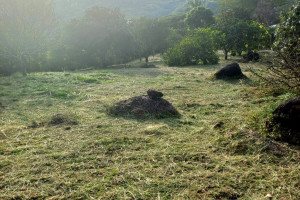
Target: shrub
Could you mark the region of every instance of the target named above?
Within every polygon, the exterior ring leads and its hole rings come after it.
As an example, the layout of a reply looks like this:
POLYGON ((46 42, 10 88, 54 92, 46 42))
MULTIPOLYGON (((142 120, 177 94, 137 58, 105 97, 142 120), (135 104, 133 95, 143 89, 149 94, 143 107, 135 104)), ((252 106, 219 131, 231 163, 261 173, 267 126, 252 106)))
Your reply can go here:
POLYGON ((300 29, 300 1, 293 6, 290 12, 282 16, 281 22, 276 31, 275 36, 275 42, 273 48, 275 55, 272 64, 265 69, 259 70, 254 72, 269 84, 274 86, 277 88, 286 88, 300 94, 300 29))
POLYGON ((165 55, 164 58, 165 63, 169 65, 169 66, 173 66, 177 65, 182 66, 198 64, 201 62, 204 64, 218 64, 219 58, 216 52, 216 45, 215 39, 220 35, 218 31, 214 31, 210 29, 202 29, 200 28, 193 31, 177 45, 175 47, 168 50, 165 55))

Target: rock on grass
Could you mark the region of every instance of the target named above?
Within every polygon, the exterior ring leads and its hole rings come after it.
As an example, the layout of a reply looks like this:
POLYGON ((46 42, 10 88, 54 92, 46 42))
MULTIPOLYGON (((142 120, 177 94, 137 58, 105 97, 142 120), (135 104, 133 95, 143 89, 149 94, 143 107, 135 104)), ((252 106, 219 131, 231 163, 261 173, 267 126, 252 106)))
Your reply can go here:
POLYGON ((242 72, 242 71, 238 63, 233 63, 224 67, 214 74, 217 79, 225 79, 240 78, 244 78, 245 76, 242 72))

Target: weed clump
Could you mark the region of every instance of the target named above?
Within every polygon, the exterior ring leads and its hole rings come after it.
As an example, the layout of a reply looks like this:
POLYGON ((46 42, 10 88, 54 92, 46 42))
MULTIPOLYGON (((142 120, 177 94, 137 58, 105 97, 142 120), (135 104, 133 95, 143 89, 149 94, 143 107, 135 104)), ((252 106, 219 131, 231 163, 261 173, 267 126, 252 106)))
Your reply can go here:
POLYGON ((60 125, 78 125, 78 122, 74 117, 63 114, 59 114, 52 116, 52 117, 49 122, 48 125, 53 125, 51 126, 60 125))
POLYGON ((96 78, 91 77, 87 76, 77 76, 77 80, 81 81, 85 83, 96 83, 100 81, 96 78))
POLYGON ((173 107, 173 105, 166 100, 162 98, 163 94, 159 92, 151 90, 149 90, 148 95, 144 95, 131 98, 127 100, 121 101, 117 103, 108 109, 108 112, 113 115, 118 116, 122 115, 126 116, 130 115, 136 117, 145 117, 149 116, 150 117, 162 118, 169 117, 175 117, 180 115, 178 111, 173 107))

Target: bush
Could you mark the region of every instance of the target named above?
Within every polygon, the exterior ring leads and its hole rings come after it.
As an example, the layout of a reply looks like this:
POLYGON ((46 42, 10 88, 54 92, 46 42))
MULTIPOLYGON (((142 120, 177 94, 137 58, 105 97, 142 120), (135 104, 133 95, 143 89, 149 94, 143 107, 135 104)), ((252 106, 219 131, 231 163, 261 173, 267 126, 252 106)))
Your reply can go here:
POLYGON ((204 64, 218 64, 219 58, 216 53, 216 49, 215 40, 219 35, 219 31, 213 31, 210 29, 202 29, 200 28, 193 31, 177 45, 173 48, 170 49, 165 53, 164 60, 167 65, 172 66, 178 65, 180 66, 193 65, 198 64, 201 62, 204 64))
POLYGON ((300 93, 300 43, 300 5, 299 1, 295 6, 293 6, 290 12, 282 16, 281 22, 276 31, 275 36, 275 42, 273 48, 275 55, 272 64, 265 69, 258 71, 253 71, 270 85, 282 88, 286 88, 297 93, 300 93))

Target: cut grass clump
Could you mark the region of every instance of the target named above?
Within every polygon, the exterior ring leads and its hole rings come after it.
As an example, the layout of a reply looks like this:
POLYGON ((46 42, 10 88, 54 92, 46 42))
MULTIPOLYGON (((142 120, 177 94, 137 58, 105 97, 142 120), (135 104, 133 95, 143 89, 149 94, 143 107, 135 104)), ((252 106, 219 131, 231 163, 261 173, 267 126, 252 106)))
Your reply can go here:
POLYGON ((55 91, 54 90, 53 95, 54 97, 62 99, 71 99, 76 97, 74 92, 70 89, 59 89, 55 91))
POLYGON ((79 75, 81 76, 77 76, 77 80, 78 80, 85 83, 98 83, 99 81, 99 79, 87 76, 79 75))
POLYGON ((56 125, 78 125, 78 122, 76 118, 75 117, 75 116, 63 114, 57 114, 53 116, 52 116, 48 124, 49 125, 55 126, 56 125))
MULTIPOLYGON (((31 124, 27 127, 34 129, 46 126, 46 125, 51 126, 66 126, 77 125, 79 124, 76 116, 72 114, 55 114, 50 118, 48 122, 47 121, 39 122, 35 121, 35 120, 31 122, 31 124)), ((70 127, 66 127, 66 130, 70 130, 71 129, 70 127)))

